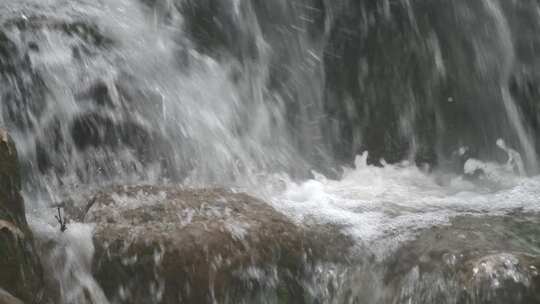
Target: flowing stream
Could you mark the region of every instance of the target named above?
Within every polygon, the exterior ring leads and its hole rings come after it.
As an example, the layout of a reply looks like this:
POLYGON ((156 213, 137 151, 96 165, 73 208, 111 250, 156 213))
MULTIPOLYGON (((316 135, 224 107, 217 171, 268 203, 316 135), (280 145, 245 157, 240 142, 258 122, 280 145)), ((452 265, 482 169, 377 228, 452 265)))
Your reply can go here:
MULTIPOLYGON (((313 222, 336 225, 359 244, 367 245, 380 262, 423 229, 446 225, 456 216, 504 215, 516 210, 531 213, 540 212, 540 185, 538 157, 540 143, 540 5, 536 1, 478 0, 379 0, 222 0, 5 0, 0 3, 0 125, 7 128, 16 141, 23 170, 27 215, 36 234, 54 239, 66 245, 47 258, 65 261, 67 265, 56 273, 64 303, 73 303, 82 289, 91 290, 94 303, 108 302, 89 272, 92 257, 91 228, 77 223, 64 235, 54 232, 54 204, 77 192, 120 183, 170 183, 196 187, 223 187, 239 189, 265 199, 300 225, 313 222)), ((540 248, 530 248, 539 255, 540 248)))

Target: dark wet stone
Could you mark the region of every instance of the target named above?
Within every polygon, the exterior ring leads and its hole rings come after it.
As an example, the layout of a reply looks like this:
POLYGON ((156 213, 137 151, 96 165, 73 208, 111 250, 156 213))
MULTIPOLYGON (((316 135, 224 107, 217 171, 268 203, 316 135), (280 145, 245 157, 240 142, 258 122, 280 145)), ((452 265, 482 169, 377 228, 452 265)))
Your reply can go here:
MULTIPOLYGON (((170 143, 160 134, 152 131, 138 123, 133 121, 114 121, 108 117, 95 112, 91 112, 75 117, 70 127, 70 132, 76 148, 83 152, 89 148, 102 149, 110 153, 124 149, 129 149, 137 155, 137 159, 143 165, 161 164, 164 170, 163 175, 172 178, 175 174, 172 165, 173 152, 170 143)), ((114 175, 114 171, 109 173, 114 175)))
POLYGON ((96 25, 88 22, 78 21, 72 22, 59 19, 55 19, 49 16, 43 16, 36 15, 32 16, 28 16, 24 18, 15 18, 7 20, 2 24, 8 29, 14 27, 22 31, 34 31, 42 29, 57 30, 61 31, 70 36, 77 36, 86 42, 98 47, 107 47, 113 44, 113 42, 110 38, 106 37, 96 25))
POLYGON ((60 172, 64 169, 61 163, 57 161, 55 156, 61 155, 61 149, 64 142, 62 131, 62 124, 59 119, 54 119, 44 126, 44 134, 48 135, 44 138, 38 138, 35 147, 36 161, 38 169, 42 174, 52 168, 60 172))
MULTIPOLYGON (((20 193, 20 175, 16 148, 14 143, 5 130, 0 129, 0 270, 0 290, 4 290, 14 296, 18 297, 26 303, 45 303, 42 268, 35 250, 32 235, 25 218, 24 203, 20 193)), ((0 294, 0 300, 4 296, 0 294)))
POLYGON ((509 87, 516 96, 527 126, 531 126, 537 134, 538 108, 533 89, 538 82, 538 61, 534 51, 540 40, 534 33, 540 28, 540 24, 534 13, 539 5, 536 1, 501 2, 501 18, 507 20, 517 54, 508 78, 501 60, 508 55, 498 28, 500 20, 494 17, 490 7, 479 2, 460 1, 397 1, 390 5, 374 1, 350 1, 342 6, 342 10, 334 8, 334 16, 325 50, 326 95, 325 106, 328 117, 328 134, 335 154, 341 159, 350 160, 365 150, 370 152, 369 163, 378 163, 381 157, 390 162, 396 162, 412 155, 418 163, 425 163, 451 168, 450 154, 461 146, 474 147, 484 159, 499 159, 494 143, 501 136, 515 147, 520 147, 515 130, 508 119, 501 88, 509 87), (474 61, 479 55, 488 60, 482 64, 474 61), (513 77, 526 78, 517 84, 513 77), (490 30, 478 30, 481 24, 490 30), (478 40, 484 49, 476 49, 478 40))
POLYGON ((61 28, 66 34, 71 35, 75 35, 81 38, 90 44, 99 47, 107 47, 113 44, 113 40, 105 36, 95 24, 82 22, 75 22, 69 23, 63 22, 59 22, 53 26, 56 28, 61 28))
POLYGON ((75 118, 71 127, 71 134, 75 144, 80 149, 85 149, 89 147, 96 147, 104 145, 115 145, 117 138, 113 135, 116 131, 116 125, 112 120, 96 113, 89 113, 75 118))
POLYGON ((13 64, 12 59, 17 53, 17 49, 15 45, 5 34, 5 33, 0 31, 0 67, 2 71, 4 71, 8 69, 12 69, 11 65, 13 64))
POLYGON ((14 126, 21 131, 26 131, 33 127, 34 123, 32 116, 40 116, 46 106, 43 101, 46 90, 42 78, 32 68, 28 55, 18 49, 17 45, 0 29, 0 84, 3 88, 1 98, 3 105, 2 115, 4 120, 8 127, 14 126))
POLYGON ((26 224, 24 206, 20 193, 21 187, 21 179, 19 169, 17 153, 14 143, 5 130, 0 129, 0 200, 2 208, 8 213, 14 216, 14 220, 20 224, 26 224))
POLYGON ((39 52, 40 50, 39 45, 35 42, 29 42, 28 45, 28 49, 35 52, 39 52))
MULTIPOLYGON (((259 55, 255 40, 251 29, 242 24, 235 15, 235 7, 228 2, 210 0, 194 1, 190 0, 177 4, 178 10, 182 12, 183 17, 186 18, 185 27, 186 32, 201 51, 217 57, 224 55, 232 54, 240 61, 252 59, 256 59, 259 55)), ((244 4, 241 4, 239 10, 244 10, 244 4)))
POLYGON ((98 82, 93 85, 85 92, 77 97, 80 99, 85 99, 92 100, 97 105, 101 107, 104 106, 113 107, 113 102, 108 89, 107 85, 103 82, 98 82))

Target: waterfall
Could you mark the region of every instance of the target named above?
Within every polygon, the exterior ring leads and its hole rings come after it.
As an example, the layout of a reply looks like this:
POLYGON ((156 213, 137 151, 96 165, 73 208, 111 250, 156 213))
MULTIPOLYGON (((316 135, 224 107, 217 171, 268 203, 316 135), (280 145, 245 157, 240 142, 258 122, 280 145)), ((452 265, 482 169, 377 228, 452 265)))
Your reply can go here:
MULTIPOLYGON (((299 223, 314 219, 326 224, 340 225, 360 243, 373 245, 373 253, 382 259, 398 242, 387 235, 389 230, 409 240, 418 229, 445 224, 458 214, 522 208, 536 212, 540 142, 540 81, 538 51, 540 44, 540 4, 534 1, 478 0, 378 0, 220 0, 19 0, 0 3, 0 126, 7 128, 17 144, 24 177, 23 192, 34 229, 47 232, 54 211, 49 207, 91 190, 114 184, 172 184, 193 187, 237 188, 268 199, 273 206, 299 223)), ((53 266, 65 255, 72 255, 67 272, 78 278, 73 282, 60 271, 55 277, 66 282, 65 302, 76 302, 87 289, 94 289, 93 301, 107 301, 87 271, 92 249, 81 243, 56 249, 49 258, 53 266)), ((89 231, 82 225, 74 233, 89 231)))
POLYGON ((538 168, 534 133, 538 115, 526 120, 521 98, 515 82, 522 74, 518 45, 522 41, 505 15, 525 4, 501 7, 497 1, 437 3, 428 4, 412 1, 370 3, 366 1, 336 4, 322 1, 235 1, 215 3, 211 1, 108 1, 91 2, 27 1, 17 4, 4 4, 3 29, 4 48, 2 124, 10 128, 18 143, 29 180, 27 189, 53 196, 76 185, 104 184, 116 181, 169 180, 196 185, 222 184, 251 186, 262 173, 283 172, 305 178, 313 168, 327 173, 340 164, 351 164, 355 155, 370 150, 370 163, 382 158, 393 163, 407 158, 443 168, 456 150, 466 145, 478 158, 497 159, 496 139, 501 138, 523 155, 529 174, 534 174, 538 168))

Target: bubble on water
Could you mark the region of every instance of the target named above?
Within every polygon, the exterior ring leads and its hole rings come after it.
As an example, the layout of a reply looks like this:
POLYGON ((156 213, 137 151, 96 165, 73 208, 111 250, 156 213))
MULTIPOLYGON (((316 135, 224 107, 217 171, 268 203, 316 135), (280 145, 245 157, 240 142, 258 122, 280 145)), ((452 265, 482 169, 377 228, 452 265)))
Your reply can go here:
POLYGON ((513 174, 504 164, 484 163, 477 160, 469 160, 464 171, 469 172, 479 168, 485 171, 487 177, 493 180, 492 184, 478 183, 466 180, 461 176, 454 176, 449 184, 442 185, 437 182, 437 176, 423 171, 413 165, 386 165, 382 168, 365 164, 365 155, 357 157, 354 168, 346 169, 340 179, 335 180, 319 177, 315 179, 298 183, 289 180, 285 191, 275 194, 271 200, 275 207, 299 223, 307 223, 314 220, 319 223, 335 225, 362 243, 371 243, 373 249, 383 256, 388 249, 395 248, 398 243, 413 237, 416 231, 436 225, 448 224, 452 217, 464 214, 483 216, 490 214, 499 215, 518 208, 527 211, 540 211, 538 200, 540 196, 540 177, 528 178, 513 174))

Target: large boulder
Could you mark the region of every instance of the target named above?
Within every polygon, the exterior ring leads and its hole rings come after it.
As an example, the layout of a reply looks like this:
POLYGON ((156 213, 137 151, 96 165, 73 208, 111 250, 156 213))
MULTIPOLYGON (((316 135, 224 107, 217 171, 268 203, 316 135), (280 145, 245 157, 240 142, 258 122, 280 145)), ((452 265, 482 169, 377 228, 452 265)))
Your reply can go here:
POLYGON ((396 252, 387 269, 386 282, 389 303, 452 303, 467 304, 471 303, 492 304, 512 303, 519 304, 540 303, 540 256, 537 249, 540 244, 540 216, 532 214, 514 214, 506 216, 461 216, 452 220, 449 226, 437 227, 421 232, 417 239, 406 244, 396 252))
POLYGON ((17 153, 14 143, 5 130, 0 129, 0 271, 0 290, 4 291, 2 297, 8 298, 7 293, 19 298, 26 303, 44 303, 43 282, 43 275, 39 260, 34 249, 32 234, 26 222, 23 199, 20 194, 20 174, 18 164, 17 153))
POLYGON ((96 224, 94 239, 96 250, 93 267, 95 277, 112 303, 306 303, 312 295, 306 286, 306 274, 315 270, 315 257, 339 264, 344 252, 351 244, 348 239, 329 229, 318 229, 317 236, 303 230, 267 204, 248 195, 220 189, 206 189, 198 190, 159 186, 121 186, 96 194, 79 215, 84 222, 96 224))

